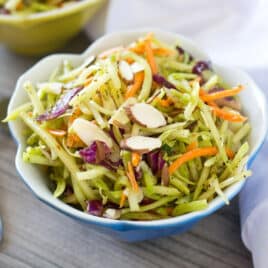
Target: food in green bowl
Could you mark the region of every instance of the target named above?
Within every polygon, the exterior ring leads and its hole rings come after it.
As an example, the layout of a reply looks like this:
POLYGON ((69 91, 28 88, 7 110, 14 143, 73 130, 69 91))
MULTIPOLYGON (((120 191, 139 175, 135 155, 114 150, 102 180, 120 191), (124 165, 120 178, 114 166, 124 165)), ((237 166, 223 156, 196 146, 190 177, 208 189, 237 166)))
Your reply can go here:
POLYGON ((55 8, 51 3, 49 6, 47 1, 25 1, 26 4, 22 6, 20 10, 16 10, 16 5, 14 5, 15 9, 11 8, 9 12, 9 1, 3 2, 4 7, 0 13, 0 42, 4 43, 9 48, 20 54, 31 55, 40 55, 49 53, 58 49, 61 47, 81 30, 86 24, 107 1, 105 0, 83 0, 79 1, 63 1, 63 6, 60 8, 55 8), (44 5, 43 12, 41 12, 41 5, 44 5), (39 6, 39 12, 37 7, 37 6, 39 6))
POLYGON ((228 203, 223 190, 250 175, 250 171, 245 168, 249 146, 247 140, 250 130, 250 125, 243 114, 237 94, 243 90, 243 86, 229 88, 214 71, 210 63, 193 58, 190 54, 178 45, 163 43, 150 34, 125 47, 120 46, 90 57, 82 64, 73 68, 70 62, 65 61, 51 75, 47 81, 35 84, 29 81, 23 85, 29 96, 29 102, 19 107, 8 116, 6 121, 21 118, 28 127, 27 136, 27 146, 23 155, 24 161, 44 167, 51 182, 54 196, 75 207, 93 215, 115 219, 140 220, 154 220, 172 217, 207 208, 208 203, 218 195, 228 203))
POLYGON ((0 0, 0 14, 9 15, 15 14, 22 15, 28 15, 34 13, 49 11, 54 9, 63 7, 71 3, 75 3, 77 1, 65 0, 0 0))

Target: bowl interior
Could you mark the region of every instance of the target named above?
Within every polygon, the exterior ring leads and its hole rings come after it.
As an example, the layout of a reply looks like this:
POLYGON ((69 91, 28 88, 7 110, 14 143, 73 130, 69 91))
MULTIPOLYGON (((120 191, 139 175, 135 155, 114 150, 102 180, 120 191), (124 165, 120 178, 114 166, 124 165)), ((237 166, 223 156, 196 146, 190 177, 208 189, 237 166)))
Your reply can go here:
MULTIPOLYGON (((48 188, 46 175, 42 173, 38 166, 31 165, 24 163, 21 156, 25 146, 25 139, 23 135, 24 126, 20 120, 9 123, 11 131, 18 144, 18 150, 16 158, 16 167, 23 180, 38 198, 60 211, 86 222, 93 222, 98 224, 115 228, 129 228, 134 227, 136 228, 153 227, 165 222, 165 225, 182 223, 194 218, 197 219, 205 216, 215 211, 219 208, 224 205, 223 200, 217 196, 209 205, 208 209, 165 220, 161 220, 150 222, 144 222, 116 221, 108 219, 95 217, 82 212, 67 205, 52 196, 52 194, 48 188)), ((9 112, 21 104, 26 103, 27 97, 22 87, 23 83, 27 80, 34 82, 41 82, 46 80, 53 69, 65 59, 70 60, 75 66, 82 62, 87 56, 94 55, 106 49, 121 45, 125 45, 144 35, 149 31, 153 31, 160 40, 173 44, 178 42, 195 57, 201 59, 209 60, 206 54, 196 47, 187 39, 179 35, 160 31, 153 29, 111 34, 103 37, 97 41, 85 51, 82 55, 62 54, 58 54, 46 57, 21 76, 17 83, 15 91, 10 102, 8 110, 9 112)), ((267 128, 267 120, 266 116, 267 112, 265 97, 258 87, 250 77, 240 70, 213 64, 215 71, 221 75, 225 81, 231 85, 243 84, 247 88, 240 95, 244 110, 247 115, 252 126, 252 130, 250 140, 250 159, 248 165, 250 165, 265 139, 267 128)), ((238 193, 245 182, 239 182, 225 190, 226 195, 230 199, 238 193)))

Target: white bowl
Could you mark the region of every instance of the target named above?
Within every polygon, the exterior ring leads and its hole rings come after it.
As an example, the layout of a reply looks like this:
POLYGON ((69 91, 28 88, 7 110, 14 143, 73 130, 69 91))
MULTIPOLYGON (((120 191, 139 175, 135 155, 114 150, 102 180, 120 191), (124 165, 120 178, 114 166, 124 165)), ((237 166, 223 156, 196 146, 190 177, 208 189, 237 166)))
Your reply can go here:
MULTIPOLYGON (((18 149, 16 157, 16 167, 23 180, 26 184, 39 199, 54 208, 78 220, 98 226, 112 234, 116 234, 122 239, 130 241, 140 240, 167 235, 184 231, 191 227, 195 222, 217 210, 225 204, 219 196, 210 202, 207 209, 199 212, 191 213, 177 217, 149 222, 118 221, 92 216, 76 209, 64 203, 58 199, 54 198, 47 185, 48 178, 41 172, 38 166, 25 163, 22 159, 22 154, 25 148, 25 139, 23 135, 24 124, 19 120, 9 123, 10 129, 14 137, 18 144, 18 149)), ((24 81, 29 80, 34 82, 46 81, 51 71, 65 59, 69 60, 75 65, 77 65, 90 55, 96 55, 104 50, 121 45, 126 45, 149 32, 154 32, 157 38, 171 44, 179 41, 182 47, 191 53, 195 58, 206 60, 210 60, 208 56, 199 48, 196 47, 191 41, 180 35, 162 31, 155 29, 144 29, 140 30, 114 33, 105 36, 94 42, 82 55, 66 54, 58 54, 46 57, 36 64, 19 78, 13 95, 8 108, 8 112, 26 102, 27 97, 22 87, 24 81)), ((213 69, 222 76, 224 80, 232 86, 239 84, 243 84, 246 88, 240 95, 245 113, 249 118, 252 128, 250 139, 250 155, 248 163, 249 167, 260 149, 265 139, 267 130, 267 107, 265 97, 259 88, 249 76, 239 69, 218 65, 213 62, 213 69)), ((244 180, 234 184, 225 191, 228 199, 232 199, 241 189, 244 184, 244 180)))

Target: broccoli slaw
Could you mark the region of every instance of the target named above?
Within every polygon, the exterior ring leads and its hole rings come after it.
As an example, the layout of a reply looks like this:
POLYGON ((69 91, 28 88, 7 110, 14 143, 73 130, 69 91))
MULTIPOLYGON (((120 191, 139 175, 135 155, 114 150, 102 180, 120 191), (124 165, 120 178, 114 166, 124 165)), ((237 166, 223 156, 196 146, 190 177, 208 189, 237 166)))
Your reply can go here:
POLYGON ((241 84, 231 88, 213 70, 211 63, 197 59, 177 44, 166 44, 150 33, 125 47, 121 46, 107 50, 96 56, 89 56, 81 65, 73 67, 71 62, 65 61, 53 72, 47 81, 34 84, 29 80, 23 84, 30 100, 10 113, 4 121, 21 119, 27 127, 26 140, 27 146, 22 157, 25 162, 45 167, 54 197, 74 207, 92 215, 114 219, 129 220, 155 220, 177 216, 207 208, 209 202, 218 195, 228 204, 224 191, 229 186, 250 176, 251 172, 246 169, 249 147, 247 140, 251 128, 246 116, 242 112, 242 108, 237 94, 245 89, 241 84))
POLYGON ((16 14, 21 15, 28 15, 34 13, 46 12, 57 8, 60 8, 67 5, 71 3, 74 3, 76 1, 68 0, 17 0, 0 0, 0 14, 5 15, 12 15, 16 14))

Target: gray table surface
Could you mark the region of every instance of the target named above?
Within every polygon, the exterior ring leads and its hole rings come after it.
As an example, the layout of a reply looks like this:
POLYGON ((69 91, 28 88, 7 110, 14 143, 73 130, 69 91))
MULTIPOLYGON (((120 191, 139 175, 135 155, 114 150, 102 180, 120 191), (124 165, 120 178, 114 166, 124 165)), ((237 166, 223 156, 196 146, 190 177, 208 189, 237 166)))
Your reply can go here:
MULTIPOLYGON (((16 149, 15 143, 5 130, 0 126, 0 214, 3 218, 4 230, 4 237, 3 242, 0 246, 0 268, 52 267, 112 267, 185 267, 228 268, 232 267, 247 268, 252 267, 251 256, 242 243, 240 235, 239 212, 236 198, 229 205, 198 223, 194 228, 183 234, 151 241, 131 244, 115 240, 107 235, 98 232, 85 225, 79 223, 55 211, 42 203, 33 196, 19 178, 15 169, 14 160, 16 149)), ((0 99, 11 95, 18 77, 34 63, 38 60, 13 54, 0 45, 0 99)), ((89 40, 82 33, 70 43, 63 51, 68 52, 81 52, 88 46, 89 40)))

